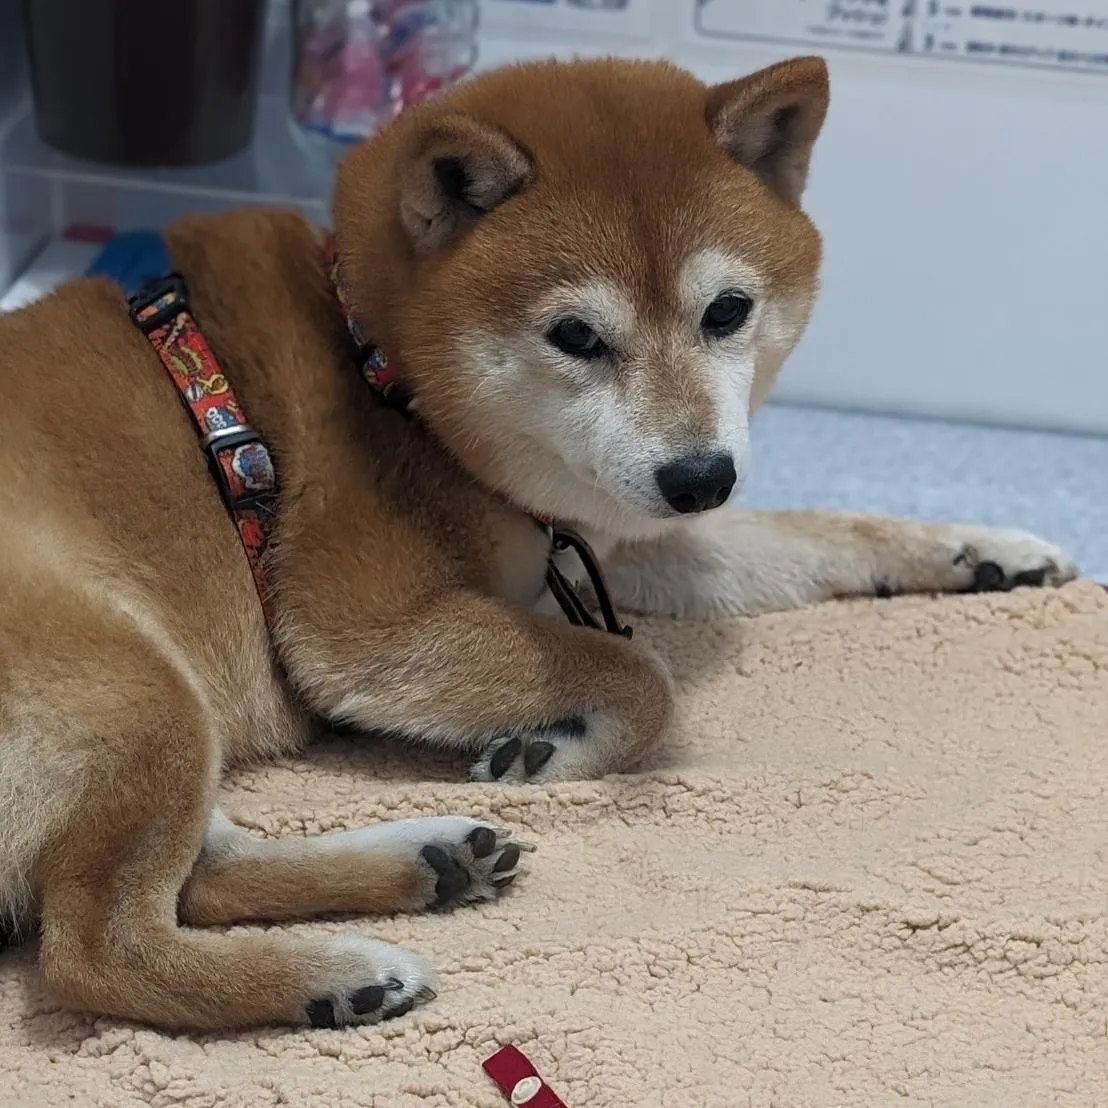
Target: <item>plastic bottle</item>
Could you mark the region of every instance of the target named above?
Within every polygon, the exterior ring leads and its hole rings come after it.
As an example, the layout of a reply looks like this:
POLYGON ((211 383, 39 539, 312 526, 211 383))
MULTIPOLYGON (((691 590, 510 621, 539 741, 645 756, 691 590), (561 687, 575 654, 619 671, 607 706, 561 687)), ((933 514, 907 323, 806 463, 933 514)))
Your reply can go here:
POLYGON ((423 98, 468 74, 476 59, 477 0, 301 0, 296 6, 296 55, 292 94, 293 116, 301 126, 316 134, 343 143, 366 137, 409 102, 423 98))

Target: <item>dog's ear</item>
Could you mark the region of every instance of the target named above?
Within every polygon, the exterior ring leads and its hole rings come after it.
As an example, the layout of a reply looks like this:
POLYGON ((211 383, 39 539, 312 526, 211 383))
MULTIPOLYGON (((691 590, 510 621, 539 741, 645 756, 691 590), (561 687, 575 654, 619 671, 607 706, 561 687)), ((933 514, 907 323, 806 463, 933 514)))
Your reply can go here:
POLYGON ((434 118, 416 132, 401 160, 399 188, 400 220, 417 253, 430 253, 447 243, 460 232, 526 186, 533 172, 531 159, 510 136, 498 128, 461 115, 434 118))
POLYGON ((709 91, 707 114, 709 124, 718 142, 731 157, 757 174, 770 189, 791 203, 798 204, 806 182, 812 149, 824 121, 829 103, 829 84, 826 63, 819 57, 806 57, 780 63, 738 80, 712 87, 709 91))

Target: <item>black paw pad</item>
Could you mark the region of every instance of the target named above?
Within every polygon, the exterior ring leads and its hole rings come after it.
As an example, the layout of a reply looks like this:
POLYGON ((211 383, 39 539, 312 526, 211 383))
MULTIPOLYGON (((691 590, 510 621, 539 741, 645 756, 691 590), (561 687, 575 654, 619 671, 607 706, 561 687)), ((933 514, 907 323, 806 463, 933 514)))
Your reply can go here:
POLYGON ((548 732, 556 732, 561 735, 574 738, 584 738, 587 732, 586 721, 581 717, 574 717, 562 718, 543 729, 548 732))
POLYGON ((874 586, 874 591, 873 595, 877 598, 882 599, 888 599, 893 597, 894 593, 891 585, 886 581, 877 581, 874 586))
POLYGON ((1024 571, 1014 575, 1011 582, 1012 587, 1020 587, 1024 586, 1037 587, 1041 587, 1044 583, 1047 571, 1046 567, 1042 567, 1037 569, 1024 571))
POLYGON ((1004 571, 996 562, 984 561, 975 566, 973 592, 989 592, 1002 591, 1006 588, 1004 571))
POLYGON ((485 827, 479 827, 471 831, 466 840, 474 857, 479 859, 487 857, 492 854, 496 846, 496 836, 492 829, 485 827))
POLYGON ((353 993, 350 998, 351 1009, 355 1015, 362 1016, 382 1008, 385 997, 385 989, 380 986, 366 986, 353 993))
POLYGON ((503 873, 512 870, 518 864, 521 852, 520 847, 514 843, 509 843, 493 867, 493 873, 503 873))
POLYGON ((337 1027, 336 1015, 332 1001, 326 998, 317 998, 308 1003, 306 1009, 307 1021, 312 1028, 327 1028, 332 1029, 337 1027))
POLYGON ((445 850, 433 845, 427 845, 421 849, 421 857, 428 863, 438 876, 436 883, 434 907, 444 907, 458 898, 470 885, 471 879, 467 870, 447 854, 445 850))
POLYGON ((403 1001, 395 1007, 389 1009, 383 1013, 383 1019, 389 1020, 397 1018, 406 1014, 411 1011, 415 1004, 415 998, 410 998, 403 1001))
POLYGON ((533 776, 549 761, 556 749, 552 743, 541 741, 529 743, 524 755, 524 767, 527 776, 533 776))
POLYGON ((489 771, 493 779, 500 780, 519 756, 522 750, 522 741, 518 738, 512 738, 499 748, 490 761, 489 771))

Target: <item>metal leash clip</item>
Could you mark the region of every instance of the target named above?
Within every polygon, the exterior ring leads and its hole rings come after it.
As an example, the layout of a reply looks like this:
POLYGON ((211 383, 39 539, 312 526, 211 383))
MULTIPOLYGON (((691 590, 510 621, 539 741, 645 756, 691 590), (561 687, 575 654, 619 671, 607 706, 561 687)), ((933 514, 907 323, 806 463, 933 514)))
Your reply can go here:
POLYGON ((575 625, 610 632, 631 640, 634 628, 622 623, 612 603, 609 591, 597 559, 588 543, 579 535, 571 530, 550 527, 551 551, 546 574, 546 585, 570 622, 575 625), (556 564, 556 555, 571 549, 576 553, 588 576, 599 606, 603 624, 590 612, 566 576, 556 564))

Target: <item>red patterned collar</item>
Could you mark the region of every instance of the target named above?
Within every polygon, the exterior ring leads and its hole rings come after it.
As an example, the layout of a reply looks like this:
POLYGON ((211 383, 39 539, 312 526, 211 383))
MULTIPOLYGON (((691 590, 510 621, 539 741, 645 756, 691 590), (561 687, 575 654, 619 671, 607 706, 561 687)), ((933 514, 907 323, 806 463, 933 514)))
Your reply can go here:
MULTIPOLYGON (((546 576, 547 586, 570 622, 576 625, 605 630, 630 638, 633 628, 623 624, 615 610, 597 558, 586 541, 576 532, 556 524, 552 518, 531 512, 530 516, 547 534, 551 543, 546 576), (557 555, 570 550, 576 554, 588 576, 600 610, 600 621, 595 617, 557 564, 557 555)), ((368 338, 353 312, 348 285, 341 272, 341 258, 334 233, 327 235, 324 244, 325 265, 355 348, 355 360, 366 383, 390 405, 410 417, 415 417, 416 402, 405 386, 396 363, 391 362, 379 345, 368 338)))
POLYGON ((350 335, 355 345, 355 361, 363 377, 370 388, 392 406, 409 415, 413 406, 411 398, 399 377, 398 367, 390 361, 381 348, 367 339, 355 317, 351 306, 348 286, 341 274, 341 262, 335 234, 328 234, 324 242, 324 255, 325 265, 350 335))

